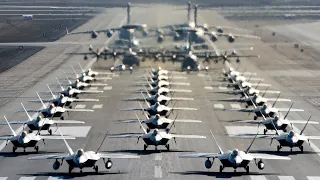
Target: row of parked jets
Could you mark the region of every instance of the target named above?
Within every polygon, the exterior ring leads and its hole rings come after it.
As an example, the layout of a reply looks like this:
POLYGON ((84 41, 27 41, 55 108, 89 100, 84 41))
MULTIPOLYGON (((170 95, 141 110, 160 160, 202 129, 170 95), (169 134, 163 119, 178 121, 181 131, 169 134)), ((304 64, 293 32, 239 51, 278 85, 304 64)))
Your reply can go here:
POLYGON ((7 123, 0 123, 0 125, 8 125, 12 133, 12 136, 1 136, 0 140, 4 140, 13 144, 13 153, 16 153, 17 148, 22 148, 25 153, 27 148, 33 148, 39 153, 39 149, 38 142, 42 140, 44 144, 46 144, 45 140, 52 140, 62 139, 67 147, 68 152, 63 154, 50 154, 32 157, 28 160, 45 160, 43 159, 55 160, 52 166, 54 170, 58 170, 65 160, 69 166, 69 173, 71 173, 74 168, 79 168, 81 173, 83 168, 89 167, 94 169, 95 173, 99 171, 99 167, 95 163, 102 158, 106 169, 110 169, 113 165, 112 159, 125 158, 139 158, 139 156, 133 155, 105 153, 99 152, 104 140, 96 151, 86 151, 80 148, 76 152, 70 147, 66 140, 71 139, 75 139, 75 137, 63 135, 60 131, 59 126, 61 124, 84 124, 84 121, 70 120, 64 119, 63 114, 71 112, 93 112, 93 109, 72 109, 72 103, 83 102, 95 102, 100 100, 98 99, 83 99, 79 98, 79 94, 92 94, 101 93, 104 91, 90 90, 85 88, 92 87, 107 86, 107 84, 99 83, 95 83, 102 80, 106 81, 112 79, 110 72, 97 72, 90 69, 84 70, 79 63, 81 69, 81 73, 76 72, 73 66, 71 66, 74 72, 72 74, 76 77, 71 80, 65 72, 66 80, 63 82, 57 78, 56 78, 61 90, 57 92, 52 91, 49 85, 47 84, 49 91, 40 92, 44 94, 51 94, 53 98, 42 100, 38 92, 37 93, 39 100, 31 100, 28 102, 41 102, 42 106, 40 109, 30 110, 25 108, 22 102, 21 104, 24 110, 19 110, 15 112, 25 112, 28 118, 26 121, 8 121, 5 115, 4 117, 7 123), (11 126, 13 124, 23 124, 23 131, 18 134, 15 132, 11 126), (52 125, 56 125, 59 134, 53 134, 52 129, 52 125), (34 112, 36 113, 33 117, 28 113, 34 112), (55 120, 54 117, 60 117, 60 120, 55 120), (24 130, 26 125, 29 129, 29 131, 24 130), (43 131, 47 131, 49 134, 43 134, 43 131))
POLYGON ((264 79, 252 78, 256 73, 240 72, 235 70, 231 67, 228 71, 223 70, 223 80, 229 82, 221 84, 234 88, 233 90, 219 91, 217 93, 235 94, 236 95, 241 94, 243 97, 237 98, 220 99, 216 101, 238 102, 247 104, 246 108, 234 109, 223 109, 229 111, 234 111, 254 113, 254 120, 237 120, 231 122, 238 123, 245 123, 256 124, 265 126, 264 135, 260 135, 259 131, 255 134, 243 134, 239 133, 231 135, 231 137, 249 138, 253 139, 248 148, 244 151, 237 149, 231 151, 225 152, 222 150, 212 133, 213 138, 219 149, 219 153, 202 153, 181 155, 180 158, 206 158, 205 165, 206 168, 211 168, 215 158, 219 159, 221 161, 220 172, 222 172, 225 167, 231 167, 236 171, 237 168, 243 168, 249 173, 249 165, 250 161, 254 160, 258 168, 262 170, 265 166, 262 159, 270 159, 289 160, 289 157, 279 156, 267 154, 255 153, 250 153, 250 149, 255 139, 271 139, 271 144, 275 138, 278 142, 277 151, 279 152, 282 147, 289 147, 292 153, 292 148, 298 147, 303 154, 303 143, 308 142, 313 139, 320 139, 320 136, 308 136, 303 134, 308 124, 318 124, 320 122, 310 121, 311 115, 308 120, 291 120, 287 119, 288 115, 290 111, 305 111, 302 109, 292 109, 293 103, 291 104, 290 108, 274 108, 275 104, 280 101, 287 102, 292 101, 289 99, 280 99, 280 91, 270 91, 266 90, 261 92, 256 90, 253 86, 257 87, 260 85, 270 87, 270 84, 259 84, 264 79), (288 130, 289 126, 295 123, 300 124, 306 124, 299 133, 292 130, 288 130), (263 96, 267 93, 279 93, 278 98, 266 98, 263 96), (270 130, 275 130, 277 134, 265 134, 270 130), (282 117, 280 112, 286 111, 286 114, 282 117), (257 120, 258 116, 263 118, 261 120, 257 120), (259 81, 259 83, 251 83, 255 81, 259 81), (249 106, 253 106, 253 108, 248 108, 249 106), (275 102, 272 104, 268 103, 270 102, 275 102), (283 133, 278 132, 283 130, 283 133))

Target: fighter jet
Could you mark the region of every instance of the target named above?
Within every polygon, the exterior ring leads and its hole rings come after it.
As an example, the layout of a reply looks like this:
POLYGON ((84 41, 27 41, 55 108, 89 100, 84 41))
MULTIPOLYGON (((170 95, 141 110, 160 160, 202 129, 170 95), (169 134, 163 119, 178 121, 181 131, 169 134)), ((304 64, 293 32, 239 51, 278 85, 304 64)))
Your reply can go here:
POLYGON ((212 166, 215 158, 219 159, 222 165, 220 165, 220 172, 221 172, 227 167, 233 168, 236 173, 236 168, 244 168, 248 174, 250 172, 249 167, 249 163, 253 160, 258 168, 262 171, 265 167, 265 165, 262 160, 264 159, 277 160, 290 160, 290 158, 281 156, 266 154, 254 153, 250 153, 250 149, 256 137, 254 137, 251 143, 246 150, 247 151, 243 151, 238 149, 234 149, 230 151, 224 152, 223 151, 216 140, 213 134, 210 129, 211 135, 212 133, 213 138, 219 149, 219 153, 205 153, 189 154, 181 155, 178 157, 183 158, 206 158, 205 164, 205 168, 210 169, 212 166), (212 158, 212 161, 209 159, 212 158), (256 161, 259 160, 258 162, 256 161))
MULTIPOLYGON (((242 89, 236 90, 225 90, 215 91, 215 93, 232 94, 236 95, 238 94, 242 95, 242 97, 248 96, 252 96, 256 94, 259 94, 261 91, 252 87, 250 88, 251 87, 247 87, 242 89)), ((265 90, 264 93, 271 94, 280 94, 281 92, 279 91, 265 90)))
POLYGON ((77 79, 82 82, 89 83, 93 81, 102 80, 107 80, 112 79, 112 78, 108 76, 109 77, 94 77, 86 75, 86 74, 84 71, 81 75, 77 74, 73 66, 71 66, 73 70, 75 75, 76 75, 76 79, 77 79))
MULTIPOLYGON (((21 103, 22 106, 28 117, 28 120, 26 121, 10 121, 9 124, 20 124, 27 125, 29 129, 29 133, 31 133, 34 131, 38 131, 38 134, 40 134, 40 131, 48 131, 49 134, 52 135, 52 129, 50 129, 51 125, 66 124, 81 124, 85 123, 84 121, 66 120, 53 120, 48 118, 44 118, 40 116, 37 116, 37 117, 33 119, 29 114, 23 104, 21 103)), ((0 125, 7 125, 7 123, 0 123, 0 125)))
POLYGON ((150 106, 147 102, 148 106, 147 108, 143 108, 140 102, 137 102, 140 104, 140 108, 134 108, 120 109, 120 111, 144 111, 148 112, 150 116, 152 116, 158 114, 162 116, 166 116, 168 112, 171 112, 175 110, 187 110, 196 111, 197 109, 197 108, 179 107, 168 107, 164 105, 162 105, 158 102, 155 104, 151 106, 150 106))
MULTIPOLYGON (((203 122, 198 120, 181 119, 177 119, 177 115, 176 118, 174 120, 163 117, 158 114, 157 114, 154 116, 148 117, 148 116, 144 111, 144 114, 146 118, 146 120, 142 120, 141 122, 142 124, 146 124, 148 126, 147 131, 148 132, 150 132, 150 129, 166 129, 166 130, 168 133, 172 126, 174 126, 176 122, 181 123, 196 123, 203 122), (169 128, 168 127, 171 123, 171 127, 169 128)), ((140 121, 136 120, 124 120, 120 122, 127 123, 135 123, 140 121)))
POLYGON ((266 135, 267 131, 270 130, 281 130, 285 132, 287 132, 287 128, 289 125, 296 124, 304 124, 308 122, 310 124, 319 124, 319 122, 313 121, 297 120, 290 120, 286 119, 293 105, 293 103, 292 103, 288 111, 284 117, 280 117, 280 114, 273 117, 268 117, 262 116, 263 118, 263 120, 258 120, 260 121, 254 120, 246 120, 236 121, 236 123, 244 123, 255 124, 259 124, 257 125, 263 124, 265 127, 264 131, 264 135, 266 135))
MULTIPOLYGON (((23 148, 25 153, 25 149, 28 148, 33 147, 36 151, 38 154, 39 150, 39 146, 37 146, 38 141, 43 140, 44 144, 46 139, 61 139, 61 137, 59 136, 40 136, 39 134, 27 133, 26 131, 22 131, 20 135, 17 135, 15 131, 12 128, 6 117, 4 116, 5 119, 11 131, 13 136, 2 136, 1 135, 0 140, 6 140, 7 142, 10 141, 13 145, 13 152, 15 153, 18 147, 19 148, 23 148)), ((76 139, 73 137, 66 137, 69 139, 76 139)))
MULTIPOLYGON (((293 130, 280 134, 279 133, 276 127, 273 129, 276 131, 276 135, 257 135, 256 139, 257 138, 262 139, 271 139, 271 143, 269 144, 272 144, 274 138, 275 139, 279 142, 279 146, 278 144, 277 148, 278 153, 282 147, 289 147, 291 152, 292 152, 293 147, 298 147, 300 150, 302 154, 303 152, 303 143, 307 141, 310 145, 310 142, 309 141, 313 139, 315 140, 319 140, 320 138, 320 136, 307 136, 303 134, 303 133, 309 122, 311 118, 311 116, 310 116, 302 130, 298 133, 293 130)), ((244 138, 248 138, 252 135, 244 134, 235 134, 231 136, 234 137, 239 137, 244 138)))
POLYGON ((277 98, 265 98, 264 95, 255 94, 252 96, 246 96, 242 98, 232 98, 217 100, 219 101, 232 102, 247 103, 246 108, 248 108, 248 106, 253 106, 253 104, 258 105, 256 106, 261 106, 265 104, 267 104, 267 102, 289 102, 292 100, 288 99, 279 98, 280 94, 279 95, 277 98))
POLYGON ((91 87, 104 87, 108 86, 108 84, 102 83, 89 83, 83 82, 78 79, 76 79, 76 80, 73 84, 72 82, 69 78, 65 72, 64 72, 66 76, 68 84, 66 85, 70 86, 75 89, 83 90, 84 88, 91 87))
POLYGON ((194 98, 178 97, 170 97, 163 95, 160 93, 158 93, 154 95, 149 94, 147 88, 146 91, 148 95, 148 96, 146 99, 141 91, 141 95, 142 93, 143 98, 131 98, 123 99, 123 101, 146 101, 148 104, 153 105, 157 103, 158 102, 162 105, 168 105, 169 102, 176 101, 189 101, 194 100, 194 98))
POLYGON ((132 155, 116 154, 112 154, 100 153, 98 152, 104 140, 102 142, 96 152, 92 151, 85 151, 82 149, 78 149, 75 153, 72 149, 67 142, 65 137, 62 135, 60 131, 61 136, 65 143, 69 152, 64 154, 50 154, 27 158, 30 160, 36 160, 55 159, 55 161, 52 166, 54 170, 58 170, 63 163, 63 159, 64 160, 68 163, 69 167, 69 175, 75 167, 80 169, 80 173, 82 173, 83 168, 93 168, 97 174, 99 170, 99 169, 97 164, 96 163, 99 159, 103 159, 104 164, 106 169, 110 169, 113 165, 113 163, 110 159, 120 159, 124 158, 128 159, 133 158, 141 158, 138 156, 132 155))
MULTIPOLYGON (((191 90, 183 89, 174 89, 156 86, 157 87, 153 87, 149 84, 150 89, 148 91, 147 89, 147 94, 148 93, 152 95, 160 94, 161 95, 166 95, 170 93, 180 92, 181 93, 189 93, 193 92, 191 90)), ((139 90, 136 92, 142 93, 140 92, 146 93, 146 91, 143 90, 139 90)))
POLYGON ((144 146, 144 150, 146 150, 148 146, 152 145, 155 146, 155 150, 157 150, 157 147, 160 146, 165 146, 169 152, 170 148, 170 144, 169 146, 168 142, 170 139, 183 138, 188 138, 199 139, 206 138, 205 136, 193 135, 185 135, 171 134, 167 131, 160 131, 159 129, 155 129, 151 132, 148 133, 146 129, 142 126, 140 119, 136 116, 144 132, 144 134, 135 134, 137 135, 130 134, 116 135, 112 136, 108 136, 108 138, 138 138, 138 142, 141 137, 143 139, 145 143, 144 146))
POLYGON ((255 113, 254 119, 255 121, 258 117, 262 117, 262 115, 267 116, 273 117, 280 114, 278 113, 281 112, 286 112, 290 109, 290 111, 295 112, 301 112, 305 111, 302 109, 280 108, 274 108, 275 102, 272 106, 271 108, 270 105, 265 104, 261 106, 256 106, 254 103, 254 108, 252 109, 247 108, 239 109, 226 109, 224 110, 231 111, 246 112, 251 113, 255 113))
MULTIPOLYGON (((27 112, 31 112, 42 113, 43 116, 46 117, 60 117, 61 121, 62 120, 65 118, 61 115, 65 112, 92 112, 95 110, 89 109, 68 109, 63 107, 55 106, 54 104, 50 104, 49 107, 46 105, 44 103, 38 93, 37 91, 37 95, 39 99, 42 104, 42 109, 38 110, 26 110, 27 112)), ((19 110, 15 112, 24 112, 26 111, 24 110, 19 110)))
POLYGON ((146 24, 131 24, 131 5, 129 2, 127 5, 127 24, 125 25, 120 26, 122 27, 104 29, 100 30, 93 30, 81 32, 77 32, 69 33, 67 29, 67 35, 84 34, 91 34, 92 39, 93 38, 97 38, 98 34, 101 33, 105 33, 109 39, 110 38, 111 38, 114 32, 117 31, 126 30, 124 31, 135 30, 140 31, 145 36, 147 36, 149 31, 146 24))
POLYGON ((82 73, 85 73, 86 76, 89 76, 94 77, 100 75, 113 75, 113 73, 107 72, 100 72, 94 71, 90 68, 87 69, 89 70, 84 70, 80 63, 78 61, 79 66, 81 69, 82 73))
MULTIPOLYGON (((61 91, 59 92, 53 92, 56 93, 63 94, 64 96, 71 97, 77 97, 78 94, 92 94, 103 93, 103 91, 97 90, 84 90, 76 89, 70 86, 67 86, 67 89, 63 88, 63 87, 57 77, 56 79, 61 89, 61 91)), ((51 92, 41 92, 44 93, 50 93, 51 95, 51 92)))
MULTIPOLYGON (((54 94, 48 84, 46 85, 51 93, 52 97, 51 99, 45 99, 41 101, 45 102, 49 102, 52 103, 56 106, 65 107, 65 106, 69 106, 69 108, 72 108, 71 103, 74 102, 97 102, 100 100, 98 99, 79 99, 65 96, 64 94, 60 94, 58 98, 55 94, 54 96, 54 94)), ((39 100, 29 100, 29 102, 42 102, 39 100)))

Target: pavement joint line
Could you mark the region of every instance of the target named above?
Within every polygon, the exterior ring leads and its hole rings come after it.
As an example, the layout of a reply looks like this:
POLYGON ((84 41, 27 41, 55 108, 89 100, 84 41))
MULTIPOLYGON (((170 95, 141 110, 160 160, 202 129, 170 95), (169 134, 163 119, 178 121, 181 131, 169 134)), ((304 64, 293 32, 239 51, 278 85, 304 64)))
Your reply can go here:
POLYGON ((157 178, 162 178, 162 171, 161 166, 155 166, 155 170, 154 168, 155 172, 154 177, 157 178))
MULTIPOLYGON (((85 69, 89 69, 92 65, 97 59, 96 57, 92 59, 91 59, 85 67, 85 69)), ((1 151, 5 148, 7 143, 5 142, 7 141, 5 141, 1 143, 0 146, 0 151, 1 151)), ((21 126, 16 130, 15 129, 16 134, 20 134, 20 133, 23 129, 23 125, 21 126)), ((124 23, 126 19, 126 17, 124 17, 124 18, 119 25, 120 26, 122 26, 124 23)), ((38 116, 38 113, 34 113, 36 114, 33 114, 31 118, 34 119, 38 116)), ((105 44, 109 43, 111 39, 113 39, 114 36, 110 38, 105 42, 105 44)), ((110 22, 108 26, 107 27, 113 22, 114 21, 110 22)), ((43 107, 39 108, 39 110, 43 109, 41 108, 43 107)), ((48 105, 49 105, 49 103, 45 104, 48 105)))

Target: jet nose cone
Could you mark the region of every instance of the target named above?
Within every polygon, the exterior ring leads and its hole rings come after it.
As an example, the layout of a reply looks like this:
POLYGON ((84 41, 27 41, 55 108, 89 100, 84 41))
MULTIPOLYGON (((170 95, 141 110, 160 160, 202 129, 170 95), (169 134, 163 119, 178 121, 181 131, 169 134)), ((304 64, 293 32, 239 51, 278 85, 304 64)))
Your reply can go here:
POLYGON ((80 156, 78 160, 79 162, 79 164, 84 164, 87 160, 87 158, 86 157, 82 155, 83 156, 80 156))

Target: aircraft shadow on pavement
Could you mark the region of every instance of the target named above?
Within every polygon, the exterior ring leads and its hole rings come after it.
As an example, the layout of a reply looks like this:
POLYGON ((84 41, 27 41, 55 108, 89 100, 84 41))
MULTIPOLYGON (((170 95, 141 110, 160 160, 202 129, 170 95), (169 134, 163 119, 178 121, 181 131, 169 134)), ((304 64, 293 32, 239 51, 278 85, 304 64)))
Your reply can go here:
POLYGON ((293 149, 292 153, 288 147, 287 151, 284 146, 284 149, 282 151, 278 152, 276 150, 272 151, 262 150, 250 150, 250 153, 260 153, 273 155, 284 156, 296 155, 305 154, 316 154, 319 152, 309 151, 305 151, 301 152, 300 149, 296 148, 298 149, 293 149))
MULTIPOLYGON (((228 178, 244 176, 251 175, 251 176, 260 175, 280 175, 280 173, 275 173, 251 172, 248 173, 244 171, 243 172, 239 169, 240 172, 231 172, 233 171, 227 172, 221 172, 203 171, 195 171, 177 172, 170 172, 168 173, 183 175, 198 175, 211 176, 217 178, 228 178)), ((230 170, 232 170, 231 168, 230 170)))
POLYGON ((39 151, 38 153, 32 148, 28 149, 26 149, 26 152, 23 152, 23 149, 18 149, 14 154, 11 150, 11 152, 0 152, 0 157, 16 157, 23 156, 34 155, 49 154, 62 153, 60 152, 53 152, 43 151, 39 151))
POLYGON ((147 155, 159 153, 177 153, 182 152, 187 153, 185 152, 189 153, 194 152, 196 151, 190 151, 174 150, 175 149, 168 151, 165 149, 160 149, 156 150, 152 149, 148 150, 149 149, 145 150, 141 149, 143 150, 123 150, 107 151, 103 151, 101 152, 116 153, 126 153, 140 155, 147 155))
POLYGON ((88 168, 88 172, 86 172, 86 169, 83 169, 83 171, 81 174, 80 172, 75 170, 75 171, 70 174, 67 172, 45 172, 30 174, 20 174, 18 175, 27 176, 34 176, 38 177, 47 176, 63 176, 63 179, 71 179, 81 177, 91 176, 89 177, 96 176, 106 175, 129 174, 126 172, 104 172, 102 171, 97 173, 93 171, 91 172, 89 171, 93 169, 88 168))

